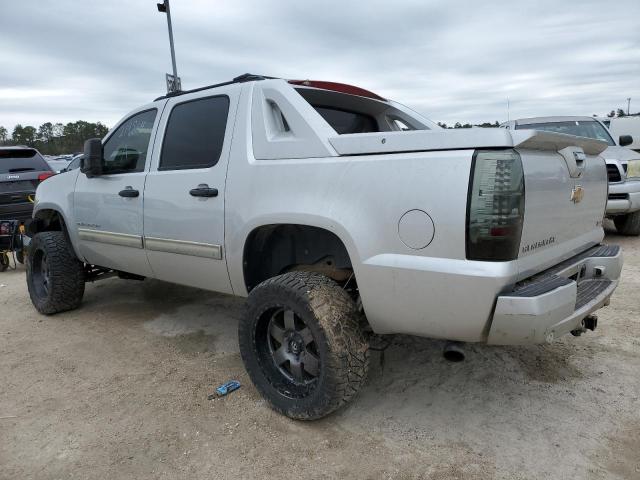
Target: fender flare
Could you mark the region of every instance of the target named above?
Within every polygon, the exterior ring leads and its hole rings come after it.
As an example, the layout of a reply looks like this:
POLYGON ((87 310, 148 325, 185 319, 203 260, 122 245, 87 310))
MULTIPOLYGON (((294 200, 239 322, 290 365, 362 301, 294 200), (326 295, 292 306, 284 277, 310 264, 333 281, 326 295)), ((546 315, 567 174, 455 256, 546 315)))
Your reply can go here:
POLYGON ((78 247, 78 238, 76 232, 69 228, 70 223, 62 208, 55 204, 51 203, 40 203, 34 208, 33 215, 33 219, 28 228, 28 234, 32 236, 41 231, 46 231, 46 225, 43 218, 46 214, 46 212, 53 212, 60 218, 61 224, 61 228, 67 237, 77 257, 84 261, 84 257, 81 254, 78 247))

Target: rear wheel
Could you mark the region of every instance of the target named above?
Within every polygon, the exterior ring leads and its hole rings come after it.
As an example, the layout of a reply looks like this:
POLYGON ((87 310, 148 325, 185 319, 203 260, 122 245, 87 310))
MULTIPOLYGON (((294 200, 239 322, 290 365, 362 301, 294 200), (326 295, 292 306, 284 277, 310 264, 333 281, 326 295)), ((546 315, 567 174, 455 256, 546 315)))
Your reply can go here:
POLYGON ((640 235, 640 211, 638 211, 633 213, 625 215, 617 216, 613 218, 618 233, 625 235, 636 236, 640 235))
POLYGON ((267 280, 252 290, 247 301, 247 308, 239 326, 240 351, 246 368, 254 384, 276 411, 295 419, 311 420, 320 418, 334 411, 352 398, 365 381, 369 361, 368 342, 358 325, 359 315, 353 301, 345 291, 332 280, 322 275, 308 272, 291 272, 267 280))
POLYGON ((39 312, 45 314, 52 314, 77 308, 82 300, 84 289, 84 264, 78 260, 64 233, 59 231, 37 233, 33 238, 29 247, 30 251, 27 257, 27 284, 32 303, 39 312))

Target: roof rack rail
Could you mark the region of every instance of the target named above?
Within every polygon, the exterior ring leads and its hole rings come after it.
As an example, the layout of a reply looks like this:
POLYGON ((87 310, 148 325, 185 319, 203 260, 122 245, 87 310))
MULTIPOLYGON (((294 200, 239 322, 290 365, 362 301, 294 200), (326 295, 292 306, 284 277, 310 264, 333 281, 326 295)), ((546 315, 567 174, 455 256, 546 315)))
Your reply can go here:
POLYGON ((174 92, 155 98, 154 101, 170 98, 190 93, 192 93, 223 86, 229 85, 237 83, 242 83, 252 81, 258 81, 268 79, 274 79, 279 77, 275 77, 246 73, 241 75, 234 78, 233 80, 216 84, 206 86, 193 89, 174 92))

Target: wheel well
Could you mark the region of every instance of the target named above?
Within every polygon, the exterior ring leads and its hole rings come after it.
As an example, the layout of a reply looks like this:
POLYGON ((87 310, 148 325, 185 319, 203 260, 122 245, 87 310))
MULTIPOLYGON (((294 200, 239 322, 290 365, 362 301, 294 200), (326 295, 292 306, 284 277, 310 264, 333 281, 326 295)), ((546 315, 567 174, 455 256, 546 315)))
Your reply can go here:
POLYGON ((62 231, 67 233, 65 223, 63 218, 56 210, 41 210, 36 215, 29 225, 28 229, 28 233, 32 236, 39 232, 50 231, 62 231))
POLYGON ((245 284, 248 291, 267 279, 286 272, 295 270, 314 271, 328 276, 339 282, 344 282, 349 280, 353 273, 352 265, 346 248, 338 236, 325 229, 311 226, 294 224, 278 224, 261 226, 252 231, 245 244, 243 259, 243 265, 245 284))

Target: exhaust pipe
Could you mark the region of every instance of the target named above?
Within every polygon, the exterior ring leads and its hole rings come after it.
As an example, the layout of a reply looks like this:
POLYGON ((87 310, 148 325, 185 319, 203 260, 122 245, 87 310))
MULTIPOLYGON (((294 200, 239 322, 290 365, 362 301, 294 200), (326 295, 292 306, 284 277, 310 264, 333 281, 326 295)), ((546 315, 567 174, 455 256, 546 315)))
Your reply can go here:
POLYGON ((592 314, 584 318, 583 323, 584 327, 589 330, 594 331, 597 327, 598 318, 597 316, 592 314))
POLYGON ((463 343, 456 341, 447 341, 444 347, 443 354, 444 358, 452 362, 462 362, 465 358, 465 353, 463 347, 463 343))
POLYGON ((571 330, 571 334, 575 336, 579 336, 584 333, 588 330, 594 331, 597 327, 597 323, 598 319, 596 315, 592 314, 584 318, 581 322, 577 329, 571 330))

